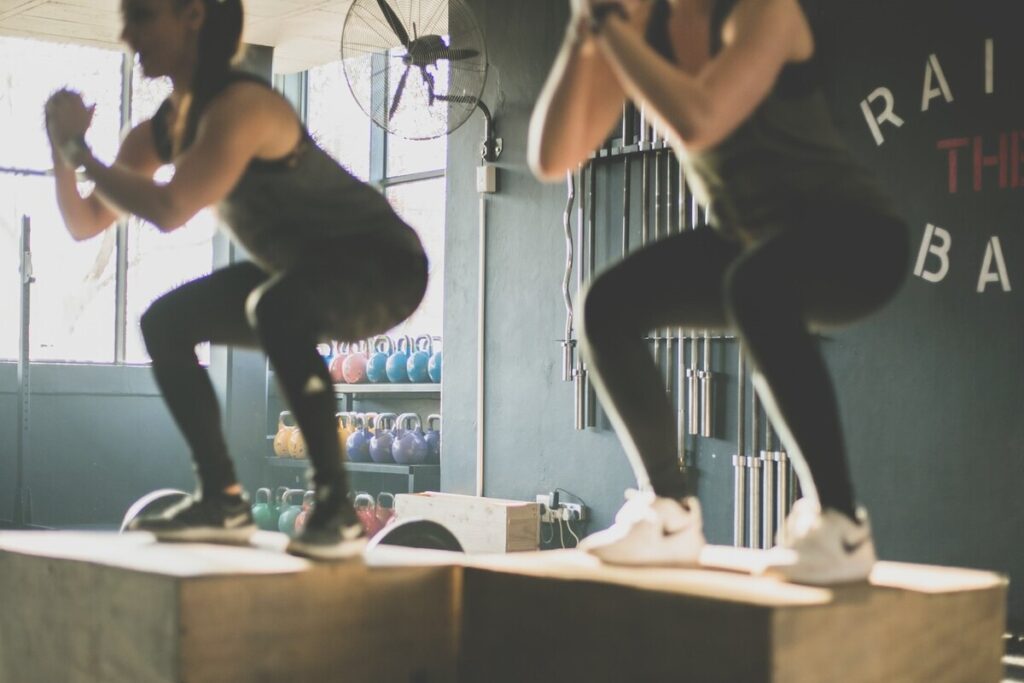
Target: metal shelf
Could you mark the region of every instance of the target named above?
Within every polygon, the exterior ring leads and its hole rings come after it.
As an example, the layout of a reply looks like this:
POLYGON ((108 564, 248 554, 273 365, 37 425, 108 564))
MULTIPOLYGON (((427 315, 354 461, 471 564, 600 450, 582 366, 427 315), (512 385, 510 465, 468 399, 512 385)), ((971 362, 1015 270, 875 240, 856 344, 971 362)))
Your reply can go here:
MULTIPOLYGON (((345 462, 346 471, 353 472, 384 474, 390 474, 406 476, 431 475, 439 476, 440 466, 435 464, 431 465, 411 465, 345 462)), ((310 465, 308 459, 296 459, 267 456, 266 460, 269 465, 282 468, 305 469, 310 465)))
MULTIPOLYGON (((383 383, 375 384, 371 383, 355 384, 342 383, 333 385, 335 395, 364 395, 368 396, 379 395, 404 395, 437 396, 441 394, 441 384, 429 383, 413 383, 395 384, 383 383)), ((277 389, 272 370, 268 375, 268 391, 277 394, 277 389)))

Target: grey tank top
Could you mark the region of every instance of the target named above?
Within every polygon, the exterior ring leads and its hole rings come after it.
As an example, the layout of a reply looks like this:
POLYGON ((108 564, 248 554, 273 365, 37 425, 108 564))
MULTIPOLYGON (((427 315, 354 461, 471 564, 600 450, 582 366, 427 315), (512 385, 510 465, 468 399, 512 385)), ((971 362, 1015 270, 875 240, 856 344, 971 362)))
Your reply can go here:
MULTIPOLYGON (((270 272, 284 271, 309 258, 328 256, 336 249, 345 250, 345 242, 423 254, 422 245, 414 230, 398 217, 384 197, 373 188, 352 175, 320 148, 303 126, 302 138, 293 151, 281 159, 269 160, 253 159, 233 189, 217 206, 219 216, 233 237, 249 254, 253 261, 270 272)), ((161 159, 172 162, 172 148, 168 117, 174 109, 167 99, 152 118, 154 142, 161 159)), ((270 88, 266 81, 250 74, 232 72, 222 87, 241 80, 256 82, 270 88)))
MULTIPOLYGON (((787 64, 783 69, 770 93, 745 122, 713 148, 685 155, 682 162, 696 197, 710 208, 712 225, 734 239, 747 241, 785 229, 793 215, 809 205, 853 205, 894 217, 898 215, 871 173, 854 159, 834 126, 821 85, 824 79, 817 48, 814 56, 806 62, 787 64)), ((722 50, 721 32, 724 23, 738 0, 715 0, 711 20, 711 56, 722 50)), ((667 58, 672 58, 667 33, 667 1, 659 0, 663 28, 648 27, 647 40, 667 58)), ((819 19, 817 0, 798 0, 810 24, 817 44, 819 19)))

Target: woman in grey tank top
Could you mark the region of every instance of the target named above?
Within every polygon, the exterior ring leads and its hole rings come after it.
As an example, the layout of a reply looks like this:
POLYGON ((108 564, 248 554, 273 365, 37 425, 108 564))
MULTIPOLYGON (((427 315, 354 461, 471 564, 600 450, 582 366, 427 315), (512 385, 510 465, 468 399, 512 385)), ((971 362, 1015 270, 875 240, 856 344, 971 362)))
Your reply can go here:
POLYGON ((146 77, 170 76, 175 90, 153 118, 128 133, 112 165, 95 159, 83 139, 93 116, 77 93, 64 90, 53 95, 46 105, 47 128, 54 152, 57 199, 68 230, 77 239, 87 239, 109 228, 118 212, 134 213, 166 232, 179 228, 204 207, 216 205, 227 230, 252 258, 181 286, 155 301, 142 317, 141 326, 159 386, 191 449, 199 484, 196 496, 159 516, 138 519, 131 528, 150 531, 162 540, 240 541, 255 531, 249 505, 229 459, 213 388, 193 349, 200 342, 260 348, 267 353, 284 397, 304 435, 313 471, 317 503, 301 535, 290 542, 289 552, 325 560, 360 554, 366 536, 347 498, 347 485, 334 418, 336 406, 331 378, 315 346, 326 338, 356 341, 387 330, 409 316, 418 306, 426 288, 427 261, 418 238, 376 191, 356 179, 315 145, 289 104, 263 81, 233 71, 230 65, 239 48, 244 15, 240 0, 122 0, 123 39, 138 55, 146 77), (153 183, 153 173, 165 163, 175 163, 175 178, 165 186, 153 183), (96 187, 86 197, 80 196, 75 172, 80 167, 96 187))
POLYGON ((866 513, 855 505, 833 387, 811 328, 852 323, 877 310, 896 293, 907 271, 908 231, 867 171, 855 163, 832 125, 821 89, 822 72, 816 46, 816 0, 630 0, 623 2, 575 0, 568 33, 533 116, 530 133, 530 162, 537 176, 547 180, 559 180, 605 141, 627 98, 641 105, 678 154, 691 188, 710 210, 712 225, 670 236, 630 255, 595 278, 583 301, 582 346, 600 398, 635 470, 641 491, 630 496, 611 528, 588 537, 581 546, 607 563, 695 565, 704 542, 700 505, 678 461, 675 417, 642 336, 649 330, 666 326, 736 331, 755 370, 755 384, 771 421, 794 462, 805 497, 793 508, 784 542, 764 557, 764 569, 795 581, 824 584, 865 579, 876 558, 866 513), (650 297, 651 292, 674 292, 674 296, 650 297))

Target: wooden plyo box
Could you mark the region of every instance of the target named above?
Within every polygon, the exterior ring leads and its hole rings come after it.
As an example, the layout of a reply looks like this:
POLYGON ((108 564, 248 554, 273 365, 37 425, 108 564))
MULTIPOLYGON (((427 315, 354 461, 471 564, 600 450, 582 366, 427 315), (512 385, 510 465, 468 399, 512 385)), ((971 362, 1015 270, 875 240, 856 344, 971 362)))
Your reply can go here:
MULTIPOLYGON (((738 683, 999 683, 1002 679, 1002 638, 1005 616, 1006 580, 986 572, 880 562, 868 583, 826 589, 795 585, 743 573, 701 569, 631 569, 606 567, 579 552, 552 552, 469 558, 464 570, 462 635, 459 680, 493 683, 535 681, 738 683)), ((752 557, 737 549, 709 548, 733 556, 713 559, 716 566, 741 566, 752 557)))
POLYGON ((458 539, 467 553, 502 553, 535 550, 539 549, 539 533, 540 511, 537 503, 452 494, 429 492, 417 494, 398 494, 395 505, 397 519, 420 518, 438 522, 450 529, 458 539))
POLYGON ((458 575, 450 566, 400 566, 370 569, 364 563, 316 564, 280 553, 283 535, 267 534, 268 549, 186 544, 155 544, 147 534, 89 534, 53 532, 0 532, 0 680, 4 683, 237 683, 375 682, 430 683, 454 680, 457 639, 458 575))
MULTIPOLYGON (((280 553, 283 535, 266 534, 265 549, 153 543, 148 536, 49 532, 0 532, 0 683, 438 683, 521 683, 534 681, 752 683, 999 683, 1007 583, 1002 577, 985 572, 880 562, 869 583, 827 589, 793 585, 736 572, 707 569, 626 569, 603 566, 580 552, 560 551, 471 556, 382 546, 366 554, 365 562, 313 564, 280 553)), ((741 567, 751 551, 709 548, 708 565, 741 567)))

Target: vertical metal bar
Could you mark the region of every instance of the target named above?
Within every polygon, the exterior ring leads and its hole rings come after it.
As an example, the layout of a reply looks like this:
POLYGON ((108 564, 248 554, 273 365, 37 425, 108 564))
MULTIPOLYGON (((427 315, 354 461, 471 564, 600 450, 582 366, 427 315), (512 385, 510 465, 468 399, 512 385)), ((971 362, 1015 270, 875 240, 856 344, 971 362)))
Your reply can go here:
POLYGON ((752 444, 750 461, 751 469, 749 480, 749 489, 750 535, 748 541, 749 548, 760 548, 760 534, 761 498, 760 491, 761 483, 759 470, 761 462, 759 456, 761 435, 760 430, 760 406, 756 391, 751 390, 751 438, 752 444))
POLYGON ((762 461, 757 455, 756 449, 753 455, 748 458, 749 470, 748 482, 749 493, 748 547, 755 548, 760 548, 761 522, 761 486, 760 475, 762 461))
POLYGON ((477 374, 476 416, 477 420, 476 457, 476 474, 475 491, 477 496, 484 496, 485 430, 485 367, 486 345, 486 303, 487 289, 486 285, 487 243, 487 206, 486 197, 482 192, 479 197, 478 287, 477 374))
MULTIPOLYGON (((654 159, 653 165, 654 183, 653 222, 653 233, 651 237, 652 241, 657 241, 660 237, 661 204, 663 200, 661 170, 663 153, 657 146, 658 131, 655 129, 653 133, 652 144, 654 159)), ((661 365, 661 342, 662 333, 661 328, 657 328, 653 331, 654 339, 654 348, 653 353, 656 368, 660 371, 661 365)))
MULTIPOLYGON (((585 210, 586 198, 584 190, 584 180, 585 166, 580 164, 577 171, 578 200, 577 207, 577 245, 580 255, 576 270, 577 288, 576 287, 577 302, 581 298, 584 286, 584 251, 586 216, 585 210)), ((586 398, 585 371, 581 354, 576 354, 575 366, 573 374, 575 391, 574 420, 574 426, 577 431, 583 431, 586 427, 586 398)))
POLYGON ((733 530, 734 546, 741 547, 745 545, 745 508, 747 496, 746 485, 745 428, 746 419, 745 410, 745 361, 741 347, 737 342, 737 381, 738 389, 737 412, 737 453, 733 458, 734 470, 734 523, 733 530))
MULTIPOLYGON (((586 240, 585 246, 581 246, 581 266, 585 266, 584 281, 584 286, 592 279, 596 264, 596 175, 594 165, 589 163, 585 168, 588 180, 587 187, 587 217, 586 240)), ((596 418, 597 398, 589 377, 589 371, 584 360, 583 365, 586 405, 585 423, 587 427, 596 427, 596 418)))
MULTIPOLYGON (((676 376, 677 393, 676 397, 677 419, 677 447, 680 460, 685 462, 686 409, 685 407, 686 387, 685 348, 685 335, 683 327, 679 327, 677 331, 678 341, 676 351, 676 376)), ((677 229, 681 234, 685 227, 685 199, 686 189, 682 164, 678 163, 677 229)))
MULTIPOLYGON (((631 182, 631 161, 628 154, 623 153, 623 194, 622 233, 621 238, 622 242, 621 251, 623 259, 629 253, 630 243, 631 182)), ((632 112, 632 105, 627 102, 623 109, 622 136, 622 146, 624 151, 632 142, 633 129, 632 112)))
POLYGON ((791 506, 789 499, 790 494, 789 479, 789 466, 788 459, 785 453, 777 450, 774 455, 778 493, 777 497, 776 526, 777 537, 780 542, 785 541, 785 521, 791 506))
POLYGON ((34 281, 31 254, 31 218, 23 215, 20 242, 19 270, 21 289, 19 324, 19 338, 17 370, 18 393, 16 451, 15 493, 13 519, 15 526, 23 526, 31 522, 31 511, 28 507, 24 484, 24 463, 29 454, 30 401, 31 391, 30 338, 31 304, 31 285, 34 281))
MULTIPOLYGON (((114 338, 115 344, 114 363, 124 363, 126 359, 127 315, 127 287, 129 222, 127 217, 120 217, 116 223, 115 302, 114 338)), ((120 139, 123 141, 131 129, 132 119, 133 80, 134 53, 127 52, 122 55, 121 71, 122 85, 120 119, 120 139)))
POLYGON ((762 471, 762 542, 761 547, 766 549, 772 546, 774 537, 775 497, 774 466, 773 452, 766 450, 761 451, 762 471))
POLYGON ((570 170, 566 173, 567 191, 567 201, 563 215, 563 229, 565 236, 566 263, 562 281, 562 294, 566 312, 566 319, 564 335, 561 345, 563 350, 562 365, 562 379, 567 382, 572 381, 574 358, 577 343, 573 336, 574 315, 573 302, 571 297, 570 286, 574 261, 574 251, 572 237, 571 220, 572 210, 575 198, 575 182, 573 174, 570 170))

